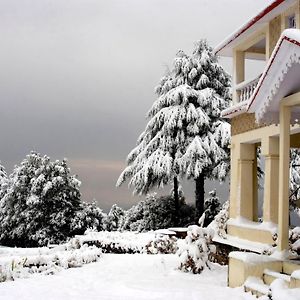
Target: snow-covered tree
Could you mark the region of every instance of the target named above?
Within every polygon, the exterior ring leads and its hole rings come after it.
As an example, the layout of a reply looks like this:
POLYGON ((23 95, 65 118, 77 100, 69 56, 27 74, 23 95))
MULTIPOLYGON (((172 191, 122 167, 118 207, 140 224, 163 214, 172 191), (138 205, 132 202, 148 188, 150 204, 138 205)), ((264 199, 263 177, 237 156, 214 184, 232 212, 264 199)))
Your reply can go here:
POLYGON ((216 190, 213 190, 209 192, 209 197, 205 200, 204 205, 204 215, 205 213, 204 227, 208 226, 214 219, 214 218, 219 212, 221 208, 221 204, 218 197, 216 193, 216 190))
POLYGON ((89 203, 85 202, 81 202, 79 207, 75 214, 74 218, 72 219, 70 236, 84 234, 84 232, 88 229, 90 229, 98 231, 106 230, 106 224, 105 219, 106 221, 107 216, 96 204, 95 202, 89 203))
POLYGON ((289 198, 290 206, 290 210, 295 211, 300 217, 300 150, 298 149, 291 149, 290 154, 290 200, 289 198))
POLYGON ((3 165, 0 164, 0 199, 2 198, 7 188, 8 182, 8 178, 7 173, 3 165))
POLYGON ((125 213, 123 209, 116 204, 113 204, 107 216, 106 221, 106 230, 111 231, 118 231, 123 223, 125 213))
POLYGON ((204 207, 204 183, 206 178, 223 180, 229 168, 229 152, 227 148, 230 141, 230 125, 220 118, 221 111, 228 106, 230 99, 229 90, 230 78, 218 63, 216 57, 205 40, 197 42, 191 57, 180 50, 174 60, 173 67, 167 75, 162 78, 156 90, 157 98, 147 115, 149 120, 144 131, 138 139, 137 145, 130 153, 127 158, 127 166, 120 176, 116 185, 120 185, 130 178, 129 186, 134 188, 134 192, 142 194, 147 192, 154 187, 160 187, 173 181, 174 186, 175 204, 178 209, 179 204, 178 185, 178 178, 185 176, 189 179, 195 179, 196 185, 196 202, 197 216, 203 215, 204 207))
POLYGON ((76 212, 80 207, 80 191, 79 193, 80 182, 75 176, 71 176, 66 160, 52 162, 49 157, 33 152, 22 161, 20 166, 16 166, 9 178, 7 187, 3 196, 0 201, 0 239, 1 243, 14 246, 26 246, 45 245, 48 243, 57 243, 66 239, 69 235, 71 230, 70 226, 76 212))
POLYGON ((175 205, 173 197, 169 196, 161 196, 159 197, 154 193, 147 195, 145 199, 142 200, 127 211, 125 213, 123 224, 121 227, 122 230, 140 231, 146 231, 166 228, 176 226, 185 226, 191 224, 194 218, 194 209, 190 206, 185 203, 184 198, 181 198, 179 203, 180 213, 177 220, 174 220, 175 209, 175 205))

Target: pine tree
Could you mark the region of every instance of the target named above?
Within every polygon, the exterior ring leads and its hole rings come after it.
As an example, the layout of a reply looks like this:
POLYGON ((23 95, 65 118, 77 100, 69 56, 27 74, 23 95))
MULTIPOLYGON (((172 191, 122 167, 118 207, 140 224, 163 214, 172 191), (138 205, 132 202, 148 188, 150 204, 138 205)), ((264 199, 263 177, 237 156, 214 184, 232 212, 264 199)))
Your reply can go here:
POLYGON ((8 182, 8 178, 7 173, 4 167, 0 163, 0 200, 3 197, 7 188, 8 182))
POLYGON ((118 231, 120 228, 123 222, 124 216, 125 213, 123 209, 116 204, 113 204, 107 216, 106 221, 106 230, 111 231, 118 231))
POLYGON ((290 205, 290 210, 296 212, 300 217, 300 150, 298 149, 291 149, 290 154, 290 195, 289 199, 290 205))
POLYGON ((79 207, 77 211, 76 210, 75 215, 71 222, 71 229, 69 235, 69 236, 80 235, 84 234, 84 233, 87 229, 91 229, 97 231, 101 231, 106 229, 106 226, 105 221, 107 217, 107 215, 98 207, 97 206, 95 202, 89 203, 85 202, 81 202, 79 207))
POLYGON ((128 156, 127 161, 128 165, 119 177, 117 184, 118 186, 130 178, 129 186, 134 188, 135 193, 144 194, 154 187, 160 187, 173 181, 174 189, 175 207, 179 208, 178 179, 185 176, 189 179, 194 179, 196 184, 196 199, 197 219, 204 212, 204 184, 206 178, 223 180, 229 168, 229 152, 228 147, 230 140, 230 125, 220 118, 221 111, 228 106, 230 100, 229 93, 230 78, 217 62, 217 58, 213 53, 206 41, 202 40, 195 45, 194 53, 190 57, 182 51, 178 52, 173 63, 173 67, 167 75, 162 78, 156 90, 157 98, 147 115, 149 121, 144 131, 138 139, 137 145, 128 156))
POLYGON ((70 235, 72 219, 75 217, 75 212, 80 209, 80 191, 79 193, 80 182, 75 176, 71 176, 66 160, 51 162, 49 157, 33 152, 22 161, 20 166, 16 166, 9 178, 7 187, 3 196, 0 201, 1 210, 0 215, 0 241, 4 244, 12 246, 28 246, 45 245, 49 243, 57 243, 65 240, 70 235))
POLYGON ((209 197, 205 200, 204 205, 204 215, 205 213, 204 227, 207 227, 214 219, 214 218, 219 212, 221 208, 221 204, 218 197, 216 193, 216 190, 213 190, 209 192, 209 197))

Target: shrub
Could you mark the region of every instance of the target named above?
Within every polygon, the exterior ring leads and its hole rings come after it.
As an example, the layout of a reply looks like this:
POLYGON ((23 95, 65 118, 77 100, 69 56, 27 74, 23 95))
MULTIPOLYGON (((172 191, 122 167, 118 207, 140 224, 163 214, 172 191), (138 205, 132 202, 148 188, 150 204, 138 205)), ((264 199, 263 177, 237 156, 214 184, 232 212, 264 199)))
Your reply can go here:
POLYGON ((178 249, 177 253, 180 258, 180 262, 179 269, 185 272, 191 272, 195 274, 202 272, 204 268, 209 267, 209 261, 210 257, 215 251, 215 247, 212 243, 212 232, 208 229, 194 225, 188 227, 187 236, 184 240, 178 242, 178 249))

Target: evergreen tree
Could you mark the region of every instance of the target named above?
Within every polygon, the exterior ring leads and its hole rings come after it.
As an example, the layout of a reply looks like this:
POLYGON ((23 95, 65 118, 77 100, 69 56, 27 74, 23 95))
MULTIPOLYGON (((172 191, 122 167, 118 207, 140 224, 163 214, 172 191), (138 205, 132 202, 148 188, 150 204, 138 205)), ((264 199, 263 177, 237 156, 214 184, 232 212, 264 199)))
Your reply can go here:
POLYGON ((175 211, 175 204, 173 196, 161 196, 159 197, 154 193, 147 195, 145 199, 141 200, 137 205, 135 205, 127 211, 125 212, 123 225, 121 227, 122 230, 140 231, 138 232, 161 229, 177 226, 185 226, 189 225, 193 222, 194 218, 194 208, 186 204, 184 198, 180 198, 180 204, 179 202, 180 212, 178 218, 175 223, 173 216, 176 212, 175 211))
POLYGON ((0 200, 3 197, 7 188, 8 182, 8 178, 7 173, 4 167, 0 163, 0 200))
POLYGON ((290 198, 289 196, 290 209, 291 211, 295 211, 300 217, 300 150, 298 149, 291 149, 290 154, 290 198))
POLYGON ((95 202, 89 203, 85 202, 81 202, 79 207, 75 214, 74 218, 72 219, 71 226, 71 230, 69 234, 69 236, 79 235, 84 234, 84 233, 87 229, 91 229, 97 231, 101 231, 106 229, 106 226, 105 221, 107 217, 107 215, 98 207, 97 206, 95 202))
POLYGON ((48 243, 57 243, 65 240, 70 234, 72 220, 75 216, 76 211, 80 209, 80 191, 79 193, 80 182, 75 176, 71 176, 66 160, 51 162, 49 157, 33 152, 22 161, 20 166, 15 167, 14 172, 10 175, 7 186, 3 196, 0 201, 1 212, 0 213, 0 240, 2 244, 13 246, 28 246, 45 245, 48 243))
POLYGON ((221 208, 221 204, 218 197, 216 193, 216 190, 213 190, 209 192, 209 197, 205 200, 204 205, 204 215, 205 213, 204 227, 207 227, 214 219, 214 218, 219 212, 221 208))
POLYGON ((107 216, 106 221, 106 230, 111 231, 118 231, 123 223, 124 215, 125 213, 123 209, 116 204, 113 204, 107 216))
POLYGON ((130 177, 129 186, 134 188, 135 193, 144 194, 154 187, 160 187, 173 181, 174 189, 175 207, 179 208, 178 178, 185 176, 189 179, 194 179, 196 184, 196 201, 197 219, 204 213, 204 184, 206 178, 223 180, 229 168, 229 152, 228 147, 230 140, 230 125, 220 118, 221 111, 228 106, 230 100, 229 93, 230 78, 217 62, 217 58, 213 53, 206 41, 202 40, 195 45, 193 53, 190 57, 182 51, 178 52, 174 61, 173 67, 167 75, 162 78, 156 90, 157 98, 147 115, 149 120, 144 132, 140 136, 136 146, 127 157, 127 166, 120 176, 117 183, 118 187, 130 177))

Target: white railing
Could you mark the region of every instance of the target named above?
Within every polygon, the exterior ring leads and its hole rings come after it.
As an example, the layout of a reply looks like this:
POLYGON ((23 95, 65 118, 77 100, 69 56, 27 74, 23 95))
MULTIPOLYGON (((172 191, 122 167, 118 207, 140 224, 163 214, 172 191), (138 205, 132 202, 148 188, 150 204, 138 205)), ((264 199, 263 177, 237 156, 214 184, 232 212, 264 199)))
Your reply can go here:
POLYGON ((241 102, 249 100, 253 93, 258 83, 261 76, 261 73, 257 78, 246 81, 243 82, 237 85, 236 84, 236 89, 238 97, 238 102, 241 102))

